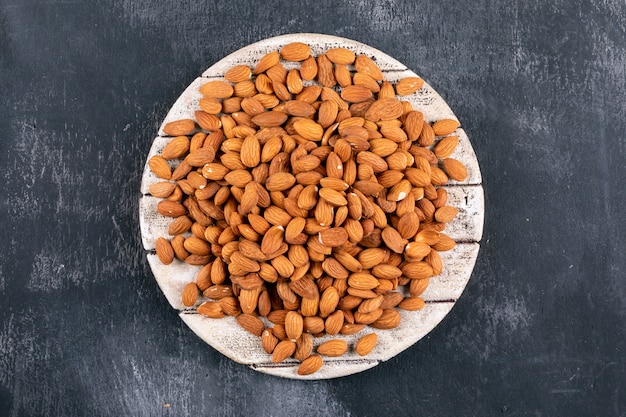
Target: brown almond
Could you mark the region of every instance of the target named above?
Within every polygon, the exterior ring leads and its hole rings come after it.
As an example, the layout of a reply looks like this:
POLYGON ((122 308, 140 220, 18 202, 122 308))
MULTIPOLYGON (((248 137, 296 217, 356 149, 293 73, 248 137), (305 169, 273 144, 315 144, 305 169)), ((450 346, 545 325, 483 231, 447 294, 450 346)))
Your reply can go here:
POLYGON ((402 268, 402 272, 405 277, 412 279, 421 279, 428 278, 433 275, 432 268, 426 262, 421 261, 417 262, 410 262, 405 264, 402 268))
POLYGON ((249 80, 252 72, 249 66, 245 65, 235 65, 227 70, 224 77, 228 81, 232 83, 236 83, 244 81, 249 80))
POLYGON ((376 320, 368 325, 371 327, 378 329, 392 329, 398 327, 401 321, 401 317, 399 313, 394 309, 384 309, 381 316, 376 320))
POLYGON ((365 118, 373 122, 398 119, 401 115, 402 117, 403 109, 401 102, 394 98, 386 98, 377 100, 371 105, 365 114, 365 118))
POLYGON ((201 86, 200 89, 201 94, 206 97, 213 98, 224 99, 232 96, 234 91, 232 85, 225 81, 213 80, 215 81, 210 81, 201 86))
POLYGON ((261 343, 262 347, 266 353, 271 354, 279 342, 278 338, 274 335, 270 329, 264 329, 261 336, 261 343))
POLYGON ((340 339, 332 339, 320 344, 317 348, 317 353, 324 356, 335 357, 343 356, 342 355, 347 352, 348 348, 347 341, 340 339))
POLYGON ((277 344, 272 353, 272 362, 277 363, 281 362, 293 355, 297 347, 295 342, 290 340, 282 340, 277 344))
POLYGON ((187 209, 182 204, 175 201, 164 200, 157 203, 157 210, 160 214, 164 216, 177 218, 178 217, 187 214, 187 209))
POLYGON ((344 87, 341 93, 341 97, 346 101, 352 103, 357 103, 366 101, 372 98, 372 92, 367 88, 363 86, 357 85, 349 85, 344 87))
POLYGON ((434 152, 437 157, 441 159, 445 159, 451 156, 457 147, 459 142, 458 136, 446 136, 437 143, 434 148, 434 152))
POLYGON ((307 44, 300 42, 293 42, 283 46, 280 50, 280 57, 287 61, 294 61, 296 62, 303 61, 308 58, 311 54, 310 48, 307 44))
POLYGON ((167 123, 163 128, 164 133, 170 136, 179 136, 191 134, 195 129, 195 124, 194 120, 190 119, 183 119, 167 123))
POLYGON ((370 57, 363 55, 358 55, 355 59, 355 67, 358 72, 371 76, 374 80, 379 81, 383 80, 383 76, 382 72, 378 66, 370 57))
POLYGON ((221 305, 217 302, 213 301, 209 301, 201 304, 197 309, 198 314, 200 314, 210 318, 220 318, 225 317, 225 313, 223 311, 221 305))
POLYGON ((368 290, 376 288, 379 284, 378 279, 374 276, 370 274, 363 272, 357 272, 350 275, 348 279, 348 285, 356 289, 363 290, 368 290))
POLYGON ((355 345, 355 349, 356 353, 360 356, 366 356, 370 354, 375 347, 377 343, 377 337, 376 333, 371 333, 362 337, 357 341, 355 345))
POLYGON ((395 87, 396 93, 399 95, 409 95, 414 93, 422 87, 424 83, 424 80, 418 77, 406 77, 400 80, 399 80, 395 87))
POLYGON ((158 258, 164 265, 168 265, 172 263, 174 258, 174 251, 169 241, 162 237, 159 237, 156 242, 156 253, 158 258))
POLYGON ((163 157, 158 155, 153 155, 148 161, 148 165, 150 169, 157 177, 168 180, 171 179, 172 173, 171 169, 167 161, 163 157))
POLYGON ((178 136, 174 138, 166 145, 161 154, 162 158, 169 160, 173 159, 177 159, 182 157, 189 151, 190 145, 190 139, 186 136, 178 136))
POLYGON ((275 65, 277 65, 280 61, 280 56, 278 52, 272 51, 263 56, 259 61, 253 71, 254 74, 260 74, 264 72, 275 65))
POLYGON ((403 300, 398 306, 400 308, 404 310, 411 311, 415 311, 423 309, 425 307, 425 303, 423 299, 419 297, 408 297, 403 300))
POLYGON ((323 365, 323 360, 321 356, 317 355, 311 355, 302 361, 298 368, 297 373, 303 376, 312 374, 320 370, 323 365))
POLYGON ((182 293, 182 297, 181 295, 183 305, 188 307, 193 306, 196 302, 198 298, 198 288, 195 282, 190 282, 184 286, 182 293))
POLYGON ((240 315, 236 318, 241 327, 253 334, 257 336, 261 336, 265 328, 263 322, 257 317, 250 314, 244 314, 246 313, 240 315))
POLYGON ((294 311, 290 311, 286 313, 285 322, 285 329, 287 336, 290 340, 295 341, 302 335, 303 329, 303 320, 302 315, 294 311))
POLYGON ((455 159, 451 158, 445 158, 442 163, 445 171, 452 180, 458 181, 462 181, 466 179, 468 175, 466 167, 459 161, 455 159))
POLYGON ((460 125, 459 121, 452 119, 443 119, 439 120, 432 125, 433 130, 436 136, 445 136, 450 134, 456 130, 460 125))
POLYGON ((340 47, 332 48, 326 51, 326 55, 330 61, 336 64, 343 65, 350 65, 354 63, 356 56, 354 52, 346 48, 340 47))
POLYGON ((338 247, 342 245, 347 242, 348 238, 348 234, 344 228, 340 227, 336 227, 321 231, 318 235, 318 239, 319 243, 323 245, 331 248, 338 247))

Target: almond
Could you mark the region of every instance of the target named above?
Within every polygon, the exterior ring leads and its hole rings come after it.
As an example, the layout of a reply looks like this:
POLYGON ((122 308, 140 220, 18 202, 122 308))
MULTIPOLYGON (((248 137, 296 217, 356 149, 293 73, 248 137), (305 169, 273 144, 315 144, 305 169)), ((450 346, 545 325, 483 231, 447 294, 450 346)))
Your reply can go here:
POLYGON ((371 76, 374 80, 379 81, 383 80, 383 76, 382 72, 376 63, 370 58, 364 55, 357 55, 355 61, 355 67, 358 72, 371 76))
POLYGON ((280 53, 280 57, 287 61, 295 61, 297 62, 306 60, 310 55, 311 51, 309 46, 304 43, 300 42, 293 42, 288 44, 281 48, 280 53))
POLYGON ((178 136, 174 138, 166 145, 161 154, 162 158, 169 160, 173 159, 177 159, 182 157, 189 151, 190 145, 190 139, 186 136, 178 136))
POLYGON ((191 134, 195 129, 195 124, 194 120, 190 119, 183 119, 167 123, 163 128, 164 133, 170 136, 179 136, 191 134))
POLYGON ((272 353, 272 362, 277 363, 281 362, 293 355, 296 349, 296 342, 289 340, 282 340, 277 344, 272 353))
POLYGON ((369 325, 372 327, 378 329, 392 329, 398 327, 401 321, 401 317, 399 313, 394 309, 384 309, 381 316, 376 320, 369 325))
POLYGON ((266 353, 271 354, 279 342, 278 338, 274 335, 270 329, 264 329, 261 336, 261 342, 262 346, 266 353))
POLYGON ((171 195, 175 188, 176 188, 176 184, 171 182, 159 182, 150 185, 149 190, 150 194, 155 197, 160 198, 166 198, 171 195))
POLYGON ((336 84, 336 80, 334 76, 333 65, 331 61, 327 58, 325 54, 321 54, 316 57, 317 69, 317 81, 324 87, 332 87, 336 84))
POLYGON ((355 345, 355 349, 356 353, 360 356, 366 356, 370 354, 375 347, 377 343, 377 337, 376 333, 372 333, 362 337, 357 341, 355 345))
POLYGON ((193 306, 196 302, 198 298, 198 288, 195 282, 189 282, 184 286, 182 293, 182 304, 188 307, 193 306))
POLYGON ((324 132, 322 126, 312 120, 303 118, 296 121, 293 126, 297 133, 305 139, 310 140, 317 141, 321 140, 324 132))
POLYGON ((210 318, 221 318, 225 316, 225 314, 222 309, 222 308, 218 302, 211 301, 205 302, 198 306, 197 311, 200 314, 210 318))
POLYGON ((318 237, 319 243, 325 246, 333 248, 338 247, 344 244, 348 239, 348 234, 344 228, 340 227, 335 227, 319 232, 318 237))
POLYGON ((247 331, 257 336, 261 336, 265 328, 263 322, 257 317, 250 314, 245 314, 245 313, 235 317, 240 326, 247 331))
POLYGON ((372 275, 364 272, 360 273, 356 272, 358 273, 353 273, 349 276, 348 281, 348 285, 356 289, 363 290, 367 290, 376 288, 379 284, 378 280, 372 275))
POLYGON ((167 162, 163 157, 158 155, 153 155, 148 161, 148 165, 150 169, 157 177, 168 180, 171 178, 172 174, 171 168, 167 162))
POLYGON ((272 51, 263 56, 259 61, 254 69, 253 74, 259 74, 267 70, 280 62, 280 56, 278 52, 272 51))
POLYGON ((317 64, 316 59, 312 56, 310 56, 302 62, 300 68, 300 74, 303 80, 310 81, 314 79, 317 75, 317 64))
POLYGON ((374 122, 382 120, 391 120, 399 118, 403 112, 403 108, 401 102, 394 98, 386 98, 377 100, 371 105, 365 114, 365 118, 374 122))
POLYGON ((396 93, 399 95, 409 95, 414 93, 422 87, 424 83, 424 80, 418 77, 406 77, 400 80, 399 80, 395 87, 396 93))
POLYGON ((299 366, 297 371, 298 375, 302 375, 303 376, 312 374, 320 370, 323 364, 323 360, 321 356, 317 355, 312 355, 307 358, 303 360, 299 366))
POLYGON ((252 72, 249 66, 245 65, 235 65, 227 70, 224 76, 226 80, 232 83, 236 83, 244 81, 249 80, 252 72))
POLYGON ((459 140, 457 136, 446 136, 437 143, 434 148, 434 152, 437 157, 441 159, 445 159, 452 155, 455 150, 458 146, 459 140))
POLYGON ((206 83, 200 87, 200 91, 203 96, 210 98, 215 98, 222 99, 227 98, 232 96, 234 91, 232 85, 229 83, 224 81, 214 80, 206 83))
POLYGON ((283 191, 288 189, 295 184, 296 178, 291 174, 287 172, 277 172, 268 178, 265 185, 268 191, 283 191))
POLYGON ((174 258, 174 251, 169 241, 161 237, 159 237, 156 242, 156 254, 159 259, 164 265, 168 265, 172 263, 174 258))
POLYGON ((341 310, 337 310, 330 314, 329 314, 325 321, 325 330, 328 335, 335 335, 339 333, 344 323, 344 314, 341 310))
POLYGON ((396 253, 403 253, 404 249, 408 241, 402 237, 398 231, 392 227, 387 226, 382 230, 381 236, 387 247, 396 253))
POLYGON ((294 311, 289 311, 286 316, 285 321, 285 329, 287 336, 290 340, 295 341, 302 335, 303 327, 303 320, 302 316, 298 313, 294 311))
POLYGON ((355 53, 348 49, 341 47, 333 48, 326 51, 326 55, 330 61, 336 64, 341 65, 350 65, 354 63, 356 57, 355 53))
POLYGON ((277 251, 280 247, 283 242, 284 232, 284 226, 272 226, 267 232, 264 236, 261 245, 261 249, 264 254, 269 255, 277 251))
POLYGON ((403 300, 398 306, 400 308, 404 310, 413 311, 421 310, 425 307, 425 303, 423 299, 419 297, 408 297, 403 300))
POLYGON ((434 123, 432 126, 435 136, 445 136, 450 134, 456 130, 460 125, 459 121, 452 119, 443 119, 434 123))
POLYGON ((324 356, 334 357, 338 357, 343 355, 348 350, 348 346, 346 341, 341 339, 332 339, 320 344, 317 348, 317 353, 324 356))
POLYGON ((349 85, 344 87, 341 93, 341 96, 345 101, 353 103, 357 103, 366 101, 372 98, 372 92, 367 88, 363 86, 357 85, 349 85))
POLYGON ((157 210, 161 215, 169 217, 173 217, 175 218, 187 214, 187 210, 182 204, 175 201, 164 200, 157 203, 157 210))
POLYGON ((459 161, 455 159, 451 158, 445 158, 442 163, 445 171, 452 180, 458 181, 462 181, 466 179, 468 175, 466 167, 459 161))
POLYGON ((286 113, 278 111, 267 111, 258 114, 252 117, 251 121, 255 124, 262 128, 272 127, 276 127, 280 126, 287 120, 288 116, 286 113))
POLYGON ((421 279, 428 278, 433 275, 432 267, 425 262, 422 261, 418 262, 410 262, 405 264, 402 268, 402 272, 405 277, 412 279, 421 279))

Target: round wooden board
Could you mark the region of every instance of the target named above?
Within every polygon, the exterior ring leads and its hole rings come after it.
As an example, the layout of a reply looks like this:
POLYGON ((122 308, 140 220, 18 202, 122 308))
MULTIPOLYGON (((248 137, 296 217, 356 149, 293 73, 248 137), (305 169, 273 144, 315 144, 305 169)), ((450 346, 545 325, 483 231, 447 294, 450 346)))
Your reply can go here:
MULTIPOLYGON (((146 163, 141 184, 140 221, 142 240, 150 266, 159 286, 174 309, 178 310, 181 318, 197 335, 214 348, 236 362, 248 365, 258 371, 278 376, 299 379, 325 379, 348 375, 368 369, 396 355, 414 344, 432 330, 448 314, 463 291, 470 277, 478 254, 484 219, 484 203, 479 166, 471 144, 464 130, 460 128, 452 134, 459 136, 459 144, 452 157, 464 163, 468 170, 468 177, 462 182, 451 181, 446 187, 449 204, 459 208, 459 215, 447 226, 446 233, 458 243, 453 250, 441 253, 444 266, 442 274, 431 278, 429 287, 423 295, 427 307, 417 312, 401 311, 402 321, 399 327, 392 330, 378 330, 367 327, 356 336, 331 336, 345 338, 351 348, 348 353, 339 358, 327 358, 321 370, 313 375, 301 376, 296 373, 299 362, 294 360, 276 364, 272 363, 271 358, 261 347, 260 339, 243 330, 232 317, 213 320, 196 313, 196 308, 183 307, 180 294, 186 283, 194 280, 199 268, 177 261, 169 265, 163 265, 154 253, 156 239, 161 236, 168 238, 167 229, 171 220, 156 213, 158 199, 149 195, 149 185, 162 180, 153 175, 146 163), (357 338, 372 332, 378 333, 378 345, 370 355, 364 358, 355 353, 353 347, 357 338)), ((395 59, 369 46, 349 39, 317 34, 289 34, 268 39, 252 44, 233 53, 210 67, 181 94, 165 118, 147 158, 159 153, 172 138, 164 134, 163 127, 166 123, 183 118, 193 118, 194 111, 199 110, 200 86, 212 79, 222 79, 226 70, 234 65, 243 64, 253 67, 263 55, 271 51, 277 51, 286 44, 297 41, 309 44, 314 56, 328 49, 341 46, 372 57, 383 71, 385 79, 391 82, 416 74, 395 59)), ((430 122, 441 119, 458 119, 437 92, 426 83, 416 94, 402 98, 411 102, 414 108, 424 113, 425 119, 430 122)), ((313 339, 315 347, 331 337, 326 336, 313 339)), ((286 68, 296 67, 295 63, 283 62, 286 68)), ((172 168, 181 161, 171 161, 172 168)), ((196 306, 207 299, 200 298, 196 306)))

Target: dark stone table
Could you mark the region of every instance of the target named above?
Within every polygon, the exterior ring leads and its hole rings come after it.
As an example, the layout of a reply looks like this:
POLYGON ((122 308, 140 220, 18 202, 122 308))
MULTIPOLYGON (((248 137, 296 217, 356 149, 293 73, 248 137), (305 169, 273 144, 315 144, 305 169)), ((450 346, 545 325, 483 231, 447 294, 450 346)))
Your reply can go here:
POLYGON ((4 0, 0 1, 0 191, 0 416, 315 416, 319 415, 388 416, 626 416, 626 233, 624 179, 626 175, 626 6, 623 0, 423 2, 405 0, 231 2, 118 0, 102 2, 4 0), (160 121, 181 91, 209 65, 251 42, 291 31, 327 33, 358 40, 386 52, 425 78, 448 101, 470 136, 482 168, 486 203, 485 233, 473 278, 450 315, 426 338, 393 359, 363 373, 335 380, 304 382, 266 376, 229 360, 202 342, 182 322, 156 286, 141 246, 138 219, 139 182, 146 155, 160 121))

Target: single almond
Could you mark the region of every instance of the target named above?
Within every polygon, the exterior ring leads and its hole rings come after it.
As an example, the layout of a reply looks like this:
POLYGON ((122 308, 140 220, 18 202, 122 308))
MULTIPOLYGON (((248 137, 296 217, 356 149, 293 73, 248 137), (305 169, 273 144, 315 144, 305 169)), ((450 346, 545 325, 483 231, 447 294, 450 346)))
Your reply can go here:
POLYGON ((434 152, 437 157, 441 159, 445 159, 451 156, 457 147, 459 142, 458 136, 447 136, 438 141, 434 148, 434 152))
POLYGON ((451 158, 447 158, 442 161, 445 172, 448 174, 448 177, 456 181, 462 181, 466 179, 468 175, 466 167, 459 161, 455 159, 451 158))
POLYGON ((150 169, 157 177, 168 180, 172 178, 172 172, 170 167, 167 161, 163 157, 158 155, 153 155, 148 161, 148 165, 150 169))
POLYGON ((292 42, 282 47, 280 51, 280 55, 284 60, 289 61, 293 61, 297 62, 306 60, 311 54, 310 48, 307 44, 300 42, 292 42))
POLYGON ((398 119, 403 113, 403 107, 400 101, 394 98, 385 98, 374 101, 365 114, 365 118, 374 122, 398 119))
POLYGON ((168 265, 172 263, 174 258, 174 251, 169 241, 162 237, 159 237, 156 242, 156 253, 158 258, 164 265, 168 265))
POLYGON ((179 136, 191 134, 195 129, 195 124, 194 120, 190 119, 183 119, 167 123, 163 128, 164 133, 170 136, 179 136))
POLYGON ((232 85, 225 81, 214 80, 206 83, 200 87, 200 93, 205 97, 222 99, 227 98, 232 96, 234 91, 232 85))
POLYGON ((357 85, 350 85, 345 87, 344 87, 341 93, 341 96, 345 101, 353 103, 357 103, 366 101, 372 98, 372 92, 367 88, 363 86, 357 85))
POLYGON ((244 313, 236 317, 237 321, 242 328, 256 336, 261 336, 265 328, 263 322, 257 317, 253 315, 244 313))
POLYGON ((378 66, 370 57, 363 55, 358 55, 355 59, 355 67, 357 72, 365 74, 371 76, 374 80, 379 81, 383 80, 383 75, 381 70, 378 66))
POLYGON ((282 340, 277 344, 272 353, 272 362, 277 363, 281 362, 293 355, 297 347, 295 342, 290 340, 282 340))
POLYGON ((347 352, 348 348, 347 342, 342 339, 332 339, 320 344, 317 348, 317 353, 324 356, 335 357, 343 356, 342 355, 347 352))
POLYGON ((439 120, 432 125, 433 130, 436 136, 445 136, 450 134, 456 130, 460 125, 459 121, 452 119, 443 119, 439 120))
POLYGON ((198 306, 197 310, 198 314, 200 314, 210 318, 221 318, 225 317, 225 313, 223 311, 221 306, 218 302, 212 301, 207 301, 198 306))
POLYGON ((183 287, 182 296, 182 304, 188 307, 193 306, 196 302, 198 298, 198 288, 195 282, 190 282, 183 287))
POLYGON ((399 95, 409 95, 414 93, 422 87, 424 83, 424 80, 418 77, 406 77, 400 80, 399 80, 395 87, 396 93, 399 95))
POLYGON ((312 374, 320 370, 323 364, 323 360, 321 356, 317 355, 312 355, 307 358, 303 360, 299 366, 297 371, 298 375, 302 375, 303 376, 312 374))
POLYGON ((338 247, 342 245, 347 242, 348 238, 348 234, 344 228, 340 227, 335 227, 319 232, 318 239, 319 243, 325 246, 333 248, 338 247))
POLYGON ((362 337, 357 341, 355 345, 355 349, 356 353, 360 356, 366 356, 370 354, 375 347, 377 343, 377 333, 371 333, 362 337))
POLYGON ((326 55, 330 61, 336 64, 341 65, 350 65, 354 63, 356 56, 354 52, 346 48, 340 47, 335 48, 331 48, 326 51, 326 55))

